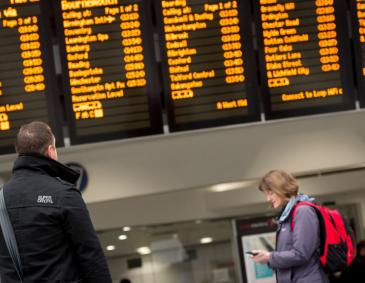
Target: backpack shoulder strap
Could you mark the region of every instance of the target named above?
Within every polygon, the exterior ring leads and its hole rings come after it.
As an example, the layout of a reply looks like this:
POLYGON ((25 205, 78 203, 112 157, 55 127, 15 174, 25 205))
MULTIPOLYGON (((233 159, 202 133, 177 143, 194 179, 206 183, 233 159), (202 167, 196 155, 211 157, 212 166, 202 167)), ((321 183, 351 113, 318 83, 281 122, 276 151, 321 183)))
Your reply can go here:
POLYGON ((291 214, 291 228, 293 232, 294 228, 294 219, 297 212, 297 209, 301 206, 310 206, 316 209, 317 207, 317 205, 311 202, 303 201, 298 202, 296 205, 295 205, 291 214))
POLYGON ((0 193, 0 223, 3 236, 11 258, 15 268, 17 274, 19 278, 21 283, 23 282, 22 277, 23 279, 23 274, 21 262, 17 244, 14 232, 8 213, 5 202, 3 188, 1 188, 0 193))

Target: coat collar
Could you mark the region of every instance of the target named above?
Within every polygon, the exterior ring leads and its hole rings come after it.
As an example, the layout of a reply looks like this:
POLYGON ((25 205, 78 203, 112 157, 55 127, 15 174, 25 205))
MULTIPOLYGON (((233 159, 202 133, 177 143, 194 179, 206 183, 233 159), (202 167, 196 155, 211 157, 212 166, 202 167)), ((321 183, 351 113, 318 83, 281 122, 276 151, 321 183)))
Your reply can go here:
POLYGON ((312 198, 307 195, 299 193, 294 197, 291 198, 282 211, 278 221, 280 223, 282 223, 288 219, 293 209, 297 203, 303 201, 314 202, 314 198, 312 198))
POLYGON ((53 177, 58 177, 65 181, 70 183, 75 184, 79 177, 79 173, 64 165, 54 160, 42 155, 33 153, 25 154, 20 154, 17 158, 14 163, 13 169, 13 173, 15 173, 25 169, 25 170, 38 171, 53 177))

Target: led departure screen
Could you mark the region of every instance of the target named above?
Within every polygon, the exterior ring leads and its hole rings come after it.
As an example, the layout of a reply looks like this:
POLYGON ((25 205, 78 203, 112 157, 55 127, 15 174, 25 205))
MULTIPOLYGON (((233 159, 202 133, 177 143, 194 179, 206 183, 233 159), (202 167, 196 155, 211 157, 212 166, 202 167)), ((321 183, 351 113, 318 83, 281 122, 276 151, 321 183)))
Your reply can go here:
POLYGON ((357 73, 359 92, 359 99, 362 106, 365 106, 365 0, 354 0, 356 1, 351 1, 352 5, 353 18, 355 45, 355 53, 356 59, 355 61, 357 69, 356 68, 357 73))
MULTIPOLYGON (((50 63, 47 59, 47 49, 44 43, 46 34, 44 29, 45 23, 41 16, 41 10, 39 0, 6 0, 0 1, 0 153, 14 152, 13 146, 16 133, 21 125, 36 120, 41 120, 50 123, 58 137, 58 130, 53 120, 49 121, 49 114, 53 116, 50 100, 51 100, 50 83, 47 70, 50 63)), ((62 143, 61 139, 57 140, 62 143)))
POLYGON ((266 101, 266 109, 268 118, 273 118, 331 111, 353 108, 351 71, 346 34, 346 12, 345 1, 337 0, 302 0, 298 1, 282 0, 258 0, 256 10, 256 17, 259 21, 260 37, 261 68, 263 76, 262 82, 267 88, 264 93, 266 101))
POLYGON ((256 107, 253 97, 255 84, 253 58, 250 33, 250 18, 249 11, 241 9, 239 1, 221 0, 202 1, 198 0, 158 0, 158 12, 161 25, 160 30, 164 53, 163 55, 165 88, 170 127, 171 131, 221 125, 256 119, 256 107))
POLYGON ((77 143, 156 133, 161 131, 160 116, 156 99, 158 94, 154 86, 156 72, 151 61, 153 46, 152 34, 149 30, 150 26, 145 14, 145 8, 141 1, 123 0, 101 0, 99 1, 60 1, 64 47, 64 61, 68 74, 66 98, 69 102, 68 108, 71 125, 71 142, 77 143))

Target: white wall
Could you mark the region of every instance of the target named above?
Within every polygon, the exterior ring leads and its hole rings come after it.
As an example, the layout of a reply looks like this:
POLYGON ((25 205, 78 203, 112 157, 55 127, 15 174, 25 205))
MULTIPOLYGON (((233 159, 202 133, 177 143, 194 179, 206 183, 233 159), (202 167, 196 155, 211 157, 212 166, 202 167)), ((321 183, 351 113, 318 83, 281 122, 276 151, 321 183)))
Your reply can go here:
MULTIPOLYGON (((220 217, 234 212, 239 205, 244 206, 244 214, 260 212, 264 207, 260 194, 255 190, 240 191, 239 195, 229 194, 217 196, 207 195, 205 189, 213 184, 259 178, 267 171, 273 168, 283 168, 299 174, 356 166, 365 162, 365 111, 353 111, 268 122, 261 122, 250 124, 196 131, 70 147, 58 150, 62 162, 79 162, 85 167, 89 175, 89 185, 83 196, 89 206, 97 229, 106 229, 119 227, 125 223, 132 225, 145 224, 152 222, 172 221, 196 217, 220 217), (163 194, 175 192, 180 198, 163 194), (147 196, 153 196, 157 199, 151 203, 147 196), (193 192, 193 196, 183 192, 193 192), (229 201, 236 205, 227 205, 229 201)), ((365 179, 360 171, 355 183, 351 178, 342 179, 341 175, 314 182, 313 186, 308 186, 311 193, 322 194, 332 194, 365 188, 365 179)), ((14 155, 0 157, 0 171, 3 175, 10 171, 14 155)))
POLYGON ((365 112, 361 111, 298 119, 223 128, 206 131, 200 131, 148 138, 98 144, 88 147, 80 147, 68 149, 61 153, 63 161, 77 161, 85 166, 90 176, 90 185, 84 196, 88 203, 127 197, 193 188, 219 183, 260 177, 268 170, 274 168, 287 168, 293 172, 303 172, 348 166, 365 162, 365 112))
MULTIPOLYGON (((205 187, 151 195, 127 198, 91 204, 89 206, 95 225, 102 230, 110 229, 127 225, 147 225, 187 221, 197 219, 207 219, 229 217, 255 216, 273 212, 267 204, 263 195, 254 184, 252 186, 224 192, 215 192, 209 187, 205 187), (106 217, 112 215, 117 217, 106 217)), ((361 238, 365 238, 364 230, 365 226, 365 190, 363 186, 365 171, 356 171, 326 176, 322 176, 300 179, 300 191, 314 196, 323 202, 335 201, 337 205, 352 204, 359 206, 359 213, 358 218, 361 238)))

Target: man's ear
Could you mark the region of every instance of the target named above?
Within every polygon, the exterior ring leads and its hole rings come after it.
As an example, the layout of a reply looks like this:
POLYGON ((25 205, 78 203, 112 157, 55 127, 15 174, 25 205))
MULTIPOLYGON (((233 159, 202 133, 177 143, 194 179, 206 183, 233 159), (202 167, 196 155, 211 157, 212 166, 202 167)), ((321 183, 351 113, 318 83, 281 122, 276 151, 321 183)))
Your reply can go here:
POLYGON ((47 148, 46 152, 46 156, 51 159, 56 160, 57 160, 57 155, 55 147, 53 145, 49 145, 47 148))
POLYGON ((51 158, 52 158, 52 147, 50 144, 47 148, 45 153, 46 157, 51 158))

